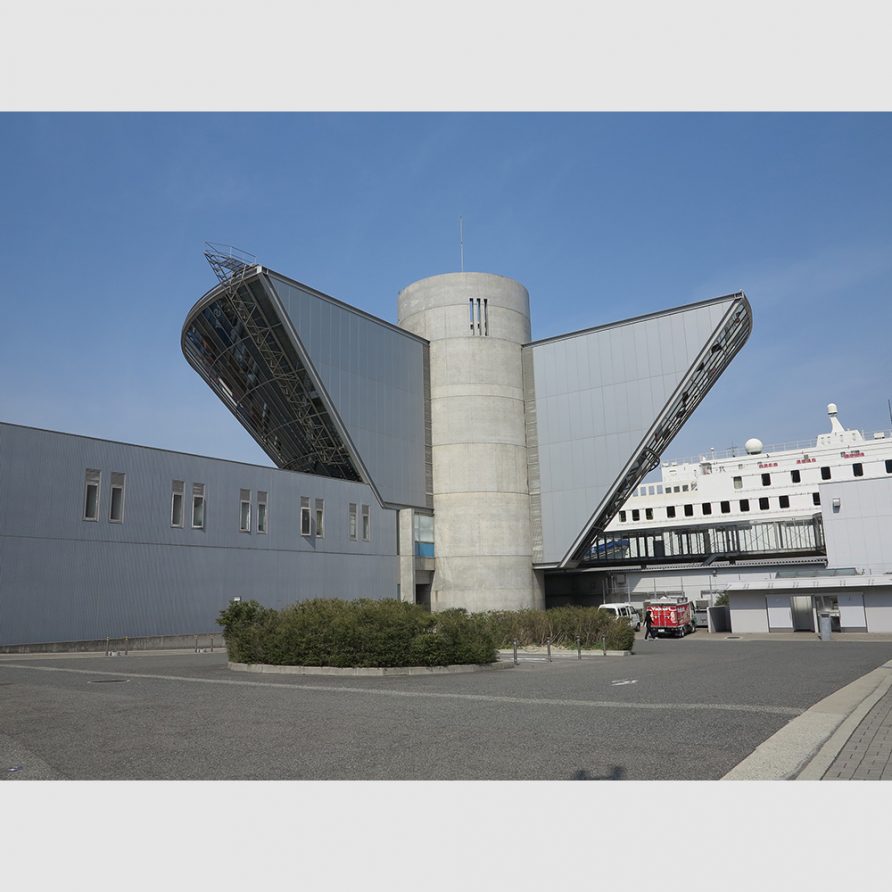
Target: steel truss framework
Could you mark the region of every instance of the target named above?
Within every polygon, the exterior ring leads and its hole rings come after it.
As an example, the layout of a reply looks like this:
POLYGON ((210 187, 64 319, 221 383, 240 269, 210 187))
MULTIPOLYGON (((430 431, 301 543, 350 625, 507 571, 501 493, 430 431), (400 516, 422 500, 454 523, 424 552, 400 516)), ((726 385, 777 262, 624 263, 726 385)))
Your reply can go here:
POLYGON ((279 468, 358 481, 362 480, 309 372, 278 317, 253 257, 228 247, 208 244, 205 256, 223 287, 186 324, 182 346, 189 361, 246 427, 279 468))

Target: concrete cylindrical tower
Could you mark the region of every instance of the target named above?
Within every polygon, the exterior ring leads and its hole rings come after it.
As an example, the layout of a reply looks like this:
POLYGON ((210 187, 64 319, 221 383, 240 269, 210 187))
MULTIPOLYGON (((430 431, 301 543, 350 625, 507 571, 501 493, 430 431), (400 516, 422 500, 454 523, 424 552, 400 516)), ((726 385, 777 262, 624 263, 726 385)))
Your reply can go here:
POLYGON ((431 590, 432 610, 462 607, 474 611, 545 606, 541 588, 533 572, 521 349, 530 339, 529 295, 521 284, 505 277, 479 273, 455 273, 431 277, 410 285, 398 295, 398 325, 430 341, 430 368, 433 494, 435 522, 435 568, 431 590))

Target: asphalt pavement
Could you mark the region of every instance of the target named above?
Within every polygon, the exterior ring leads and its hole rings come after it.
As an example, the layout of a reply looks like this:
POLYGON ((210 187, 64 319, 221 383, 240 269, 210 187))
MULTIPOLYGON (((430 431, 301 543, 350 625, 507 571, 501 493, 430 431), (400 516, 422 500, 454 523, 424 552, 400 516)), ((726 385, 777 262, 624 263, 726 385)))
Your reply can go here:
POLYGON ((0 776, 9 779, 310 779, 395 780, 402 779, 673 780, 796 776, 857 713, 879 689, 863 680, 891 673, 881 667, 892 659, 892 641, 763 640, 698 634, 686 640, 636 641, 634 656, 623 657, 556 655, 552 662, 529 653, 512 669, 463 675, 384 678, 249 675, 229 671, 224 654, 142 652, 112 658, 99 654, 0 656, 0 776), (798 751, 789 732, 804 727, 798 751), (840 694, 855 685, 846 702, 840 706, 840 694))

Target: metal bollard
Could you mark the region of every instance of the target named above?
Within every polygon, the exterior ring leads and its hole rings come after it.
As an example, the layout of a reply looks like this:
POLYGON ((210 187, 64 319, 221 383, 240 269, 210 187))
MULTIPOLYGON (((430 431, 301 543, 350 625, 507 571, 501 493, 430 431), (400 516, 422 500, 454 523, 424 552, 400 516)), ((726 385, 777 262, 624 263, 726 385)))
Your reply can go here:
POLYGON ((581 660, 581 640, 580 636, 576 635, 576 640, 578 655, 578 660, 581 660))
POLYGON ((547 655, 547 659, 550 663, 552 661, 551 648, 551 637, 546 637, 547 655))
POLYGON ((602 636, 602 654, 606 656, 607 649, 606 644, 606 636, 602 636))
POLYGON ((214 651, 214 638, 212 635, 211 637, 210 650, 212 654, 214 651))
POLYGON ((129 637, 125 635, 124 642, 124 648, 125 656, 128 655, 129 651, 129 637))
POLYGON ((198 653, 198 637, 196 634, 194 637, 194 643, 195 653, 198 653))
POLYGON ((513 641, 513 660, 515 665, 519 664, 518 663, 518 642, 515 638, 513 641))
POLYGON ((109 643, 109 638, 107 635, 106 639, 106 643, 105 656, 109 656, 110 652, 109 643))

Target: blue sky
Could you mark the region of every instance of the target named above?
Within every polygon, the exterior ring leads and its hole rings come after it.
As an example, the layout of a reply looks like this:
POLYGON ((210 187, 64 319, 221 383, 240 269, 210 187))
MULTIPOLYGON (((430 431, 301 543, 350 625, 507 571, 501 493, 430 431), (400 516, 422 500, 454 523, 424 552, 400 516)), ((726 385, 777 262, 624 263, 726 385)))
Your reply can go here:
POLYGON ((204 240, 229 243, 256 254, 259 262, 393 322, 398 291, 413 280, 459 268, 458 217, 464 217, 465 268, 514 277, 530 290, 535 339, 744 289, 754 309, 754 335, 665 454, 678 458, 760 437, 767 443, 810 438, 826 428, 825 403, 837 401, 843 423, 872 430, 888 429, 892 382, 889 335, 892 318, 892 117, 888 114, 342 114, 6 114, 0 115, 0 248, 4 325, 0 420, 268 465, 266 457, 186 363, 179 349, 180 328, 190 306, 216 282, 202 255, 204 240))

